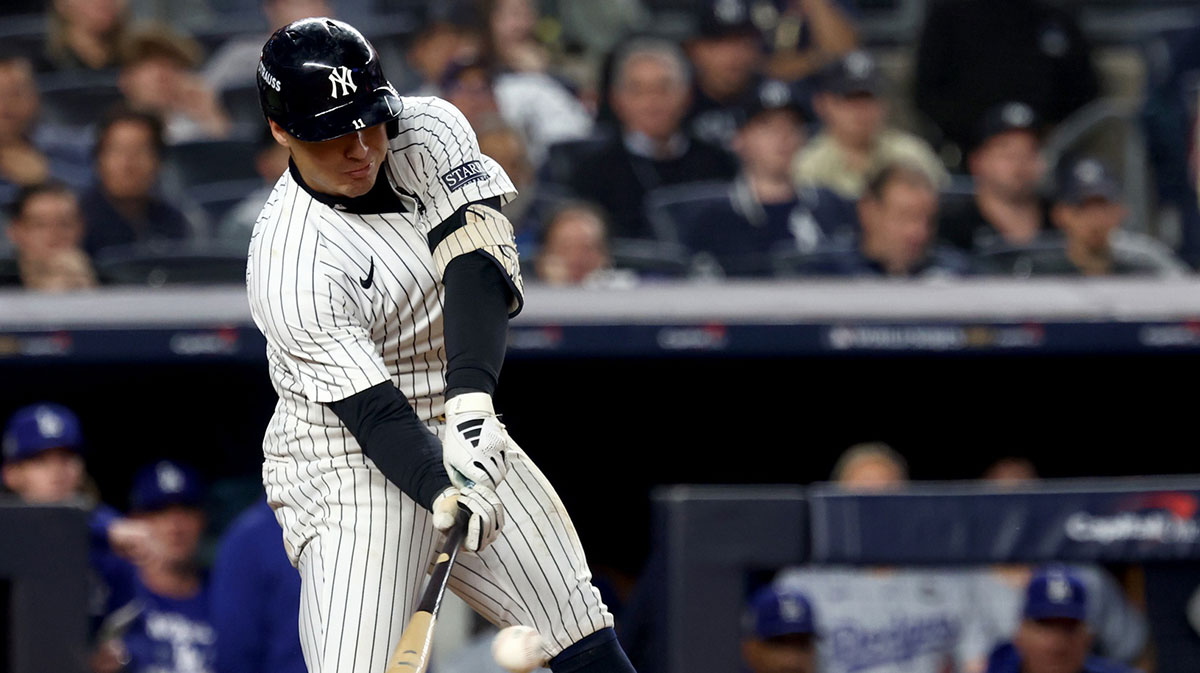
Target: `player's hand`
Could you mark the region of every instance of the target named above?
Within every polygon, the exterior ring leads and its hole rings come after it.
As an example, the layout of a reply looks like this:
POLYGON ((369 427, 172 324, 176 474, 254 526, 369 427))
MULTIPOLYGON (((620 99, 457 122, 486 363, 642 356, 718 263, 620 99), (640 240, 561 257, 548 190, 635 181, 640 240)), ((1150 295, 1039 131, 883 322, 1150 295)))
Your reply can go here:
POLYGON ((145 522, 122 518, 113 522, 108 529, 108 538, 113 551, 122 557, 138 565, 146 565, 161 555, 161 546, 151 533, 149 526, 145 522))
POLYGON ((503 507, 495 491, 485 486, 474 486, 460 489, 456 487, 447 488, 434 500, 432 507, 434 527, 444 532, 453 526, 455 519, 460 508, 468 510, 471 514, 463 544, 464 549, 475 552, 487 547, 496 539, 504 523, 504 514, 503 507))
POLYGON ((505 477, 508 467, 507 451, 510 439, 494 411, 490 395, 486 393, 465 393, 457 396, 446 402, 446 434, 443 444, 443 461, 452 483, 459 488, 475 485, 482 485, 494 490, 505 477))

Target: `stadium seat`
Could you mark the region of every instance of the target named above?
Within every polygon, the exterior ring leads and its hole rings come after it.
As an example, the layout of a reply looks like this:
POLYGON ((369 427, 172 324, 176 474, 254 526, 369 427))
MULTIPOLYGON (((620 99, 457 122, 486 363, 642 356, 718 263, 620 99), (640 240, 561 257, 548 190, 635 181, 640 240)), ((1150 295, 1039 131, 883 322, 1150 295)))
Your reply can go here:
POLYGON ((1037 271, 1061 266, 1063 255, 1063 244, 1056 242, 1037 242, 1024 246, 999 245, 978 253, 977 262, 983 272, 999 275, 1010 275, 1016 277, 1027 278, 1037 271))
POLYGON ((210 243, 189 242, 179 243, 156 242, 117 247, 101 251, 93 260, 98 278, 105 284, 162 286, 167 285, 190 284, 200 285, 241 284, 245 282, 246 252, 244 247, 210 243))
POLYGON ((618 239, 610 241, 610 254, 615 268, 632 270, 644 278, 682 278, 689 274, 691 267, 687 250, 677 244, 635 239, 618 239))
POLYGON ((197 185, 187 190, 188 196, 205 211, 209 222, 220 223, 226 214, 234 207, 263 184, 260 178, 256 177, 251 179, 231 180, 197 185))
MULTIPOLYGON (((5 16, 0 25, 0 42, 13 53, 26 55, 32 58, 43 51, 45 44, 45 34, 46 20, 43 14, 18 14, 10 16, 5 16)), ((0 17, 11 11, 7 8, 8 2, 4 2, 5 9, 0 9, 0 17)))
POLYGON ((660 240, 678 244, 682 239, 680 235, 697 216, 710 208, 728 202, 729 183, 721 181, 696 182, 660 188, 649 193, 646 198, 646 215, 654 230, 655 236, 660 240))
POLYGON ((92 125, 110 108, 121 102, 123 97, 117 85, 116 72, 85 73, 73 72, 52 74, 39 77, 37 84, 41 96, 43 117, 46 122, 71 127, 86 127, 92 125))
POLYGON ((255 167, 256 143, 251 140, 231 139, 227 140, 187 142, 171 146, 168 151, 168 163, 184 187, 189 189, 208 184, 246 179, 259 180, 255 167))

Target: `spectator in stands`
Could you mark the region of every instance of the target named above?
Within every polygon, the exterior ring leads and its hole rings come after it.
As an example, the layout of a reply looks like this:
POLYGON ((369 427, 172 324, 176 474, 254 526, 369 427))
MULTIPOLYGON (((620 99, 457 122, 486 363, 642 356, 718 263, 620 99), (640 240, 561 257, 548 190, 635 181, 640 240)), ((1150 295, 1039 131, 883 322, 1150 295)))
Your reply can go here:
POLYGON ((629 277, 613 272, 603 215, 595 208, 583 203, 573 203, 560 208, 546 223, 535 261, 536 276, 539 280, 549 285, 584 285, 599 286, 610 285, 629 277))
POLYGON ((390 82, 404 95, 439 95, 442 81, 451 64, 456 62, 465 63, 481 58, 483 38, 480 32, 481 21, 477 4, 472 0, 447 0, 429 4, 426 20, 410 41, 401 67, 386 67, 390 82))
POLYGON ((269 32, 265 34, 243 35, 232 37, 215 50, 204 66, 202 77, 211 89, 217 91, 255 84, 256 67, 263 45, 274 30, 306 17, 334 16, 332 8, 327 0, 262 0, 261 10, 266 19, 269 32))
POLYGON ((940 0, 929 7, 917 52, 914 100, 917 106, 936 125, 945 139, 961 148, 968 146, 978 121, 991 107, 1005 101, 1020 100, 1034 109, 1041 118, 1054 125, 1098 96, 1099 84, 1091 59, 1091 49, 1070 13, 1041 0, 940 0))
POLYGON ((14 204, 12 217, 7 233, 14 246, 17 265, 17 283, 30 290, 64 291, 95 287, 96 278, 87 255, 83 252, 84 224, 76 195, 65 185, 54 181, 23 188, 14 204))
POLYGON ((620 134, 577 151, 562 175, 554 176, 577 196, 600 205, 607 212, 612 237, 652 239, 653 233, 643 211, 646 194, 657 187, 707 180, 728 180, 734 176, 737 167, 733 158, 720 148, 689 136, 681 127, 689 96, 688 64, 677 46, 667 41, 649 38, 638 38, 627 43, 614 57, 611 102, 620 123, 620 134))
POLYGON ((847 199, 855 200, 862 196, 868 173, 873 168, 890 161, 903 161, 927 171, 934 186, 940 189, 948 178, 941 162, 925 142, 917 137, 886 126, 887 104, 884 95, 885 83, 874 59, 866 51, 854 51, 839 59, 825 70, 813 103, 824 129, 796 156, 795 177, 799 183, 827 187, 847 199))
POLYGON ((885 491, 897 489, 908 482, 908 465, 904 458, 887 444, 882 442, 867 442, 851 446, 840 456, 832 471, 831 479, 844 489, 857 491, 885 491))
POLYGON ((153 26, 133 31, 123 45, 123 64, 118 82, 128 107, 153 114, 164 120, 164 138, 168 144, 207 139, 220 139, 229 135, 232 125, 216 94, 194 70, 202 60, 202 49, 195 41, 164 26, 153 26))
POLYGON ((1200 121, 1198 117, 1195 82, 1200 80, 1200 24, 1194 24, 1170 29, 1158 35, 1145 52, 1155 58, 1146 58, 1146 93, 1141 115, 1151 175, 1155 186, 1160 221, 1173 217, 1179 220, 1180 238, 1177 250, 1182 259, 1195 266, 1200 262, 1200 204, 1197 200, 1200 172, 1195 149, 1200 146, 1200 121), (1191 138, 1191 142, 1182 142, 1183 138, 1191 138))
POLYGON ((306 673, 296 622, 300 609, 300 578, 278 541, 282 532, 266 499, 261 498, 230 525, 218 549, 211 575, 211 620, 217 635, 216 670, 222 673, 306 673))
POLYGON ((1101 161, 1083 157, 1075 162, 1065 162, 1050 217, 1059 232, 1043 235, 1026 247, 984 249, 985 262, 994 272, 1017 275, 1084 276, 1138 275, 1177 276, 1187 272, 1187 268, 1173 256, 1167 247, 1149 236, 1125 230, 1122 225, 1129 215, 1119 183, 1101 161))
POLYGON ((537 72, 497 72, 482 60, 451 63, 442 80, 441 95, 461 110, 476 130, 491 117, 498 114, 506 124, 518 130, 526 140, 526 149, 530 159, 535 165, 540 164, 551 144, 588 137, 592 130, 592 119, 580 102, 560 83, 547 75, 537 72))
POLYGON ((261 186, 232 208, 217 228, 217 238, 235 245, 242 246, 248 245, 254 226, 276 183, 288 168, 289 150, 275 141, 268 127, 264 126, 260 133, 255 160, 255 169, 263 181, 261 186))
POLYGON ((1001 643, 990 655, 986 669, 987 673, 1131 673, 1130 669, 1116 662, 1089 656, 1093 637, 1086 621, 1088 593, 1082 581, 1066 568, 1051 567, 1036 572, 1028 583, 1020 627, 1011 643, 1001 643))
MULTIPOLYGON (((215 630, 210 619, 209 593, 206 578, 197 568, 196 555, 207 520, 203 510, 204 488, 197 473, 189 467, 166 459, 143 468, 135 476, 130 501, 132 515, 146 524, 159 548, 158 553, 131 566, 115 566, 105 571, 111 576, 125 575, 130 588, 127 601, 105 620, 110 628, 118 622, 125 625, 113 638, 102 641, 93 660, 94 667, 103 668, 115 661, 125 664, 121 670, 131 673, 156 673, 160 671, 212 671, 215 658, 215 630)), ((108 634, 113 630, 102 625, 101 634, 108 634)))
POLYGON ((936 244, 934 237, 936 226, 935 219, 938 203, 938 194, 925 169, 900 162, 886 164, 874 172, 868 181, 865 193, 858 203, 858 212, 861 234, 854 245, 829 249, 829 254, 814 260, 800 271, 814 275, 874 276, 895 278, 929 276, 957 276, 970 274, 973 270, 969 259, 955 251, 936 244))
POLYGON ((742 659, 751 673, 817 673, 815 617, 808 599, 800 592, 782 591, 768 585, 751 596, 743 622, 744 633, 741 644, 742 659))
POLYGON ((483 57, 501 72, 545 72, 550 64, 550 54, 537 38, 535 31, 539 17, 537 8, 532 0, 482 0, 481 18, 487 23, 481 32, 483 36, 483 57))
POLYGON ((43 61, 38 64, 38 71, 96 71, 114 68, 119 65, 119 46, 127 30, 128 21, 127 0, 51 0, 48 4, 49 24, 46 49, 43 61))
POLYGON ((0 54, 0 205, 10 203, 20 187, 38 184, 52 177, 69 182, 72 186, 83 187, 90 179, 86 145, 71 137, 63 131, 40 123, 40 103, 31 62, 23 55, 0 54))
POLYGON ((787 84, 767 79, 741 109, 739 130, 733 140, 733 147, 741 162, 742 170, 737 180, 716 192, 717 198, 698 200, 695 208, 665 208, 668 213, 679 211, 671 220, 679 241, 691 252, 715 264, 725 276, 764 276, 772 273, 774 254, 807 253, 833 239, 852 237, 857 230, 853 204, 824 189, 811 187, 797 190, 791 179, 792 160, 804 141, 803 107, 787 84))
POLYGON ((524 139, 517 130, 497 118, 485 122, 476 127, 481 153, 495 160, 509 177, 517 190, 517 196, 504 206, 504 213, 513 224, 519 250, 523 251, 540 234, 542 222, 548 219, 547 207, 557 201, 542 191, 527 151, 524 139))
POLYGON ((164 148, 161 124, 157 118, 145 113, 120 110, 109 115, 99 126, 96 136, 95 157, 97 184, 81 198, 81 203, 87 224, 84 247, 92 255, 108 247, 157 240, 181 240, 188 237, 190 228, 184 214, 155 194, 164 148))
POLYGON ((1102 162, 1092 158, 1083 158, 1068 165, 1066 175, 1061 179, 1051 216, 1062 235, 1061 244, 1047 258, 1036 254, 1030 258, 1028 272, 1032 274, 1101 276, 1114 275, 1150 275, 1167 276, 1184 274, 1186 269, 1163 244, 1146 235, 1128 231, 1121 226, 1129 216, 1119 183, 1102 162))
POLYGON ((832 61, 858 47, 855 6, 852 0, 777 0, 776 5, 782 4, 782 11, 766 32, 766 41, 770 56, 767 66, 767 73, 770 77, 791 82, 806 79, 818 72, 832 61))
POLYGON ((1023 103, 1007 102, 990 109, 979 122, 973 147, 968 158, 968 166, 974 181, 974 197, 949 203, 941 217, 939 236, 946 242, 966 252, 976 252, 1001 245, 1014 246, 1028 245, 1050 228, 1049 205, 1040 197, 1039 186, 1045 173, 1045 165, 1041 156, 1040 123, 1033 109, 1023 103))
POLYGON ((740 107, 755 94, 765 57, 758 29, 751 19, 750 8, 745 0, 725 0, 707 3, 701 14, 698 33, 687 42, 686 50, 694 70, 694 83, 690 108, 687 115, 687 125, 693 135, 710 143, 728 148, 737 130, 740 107))

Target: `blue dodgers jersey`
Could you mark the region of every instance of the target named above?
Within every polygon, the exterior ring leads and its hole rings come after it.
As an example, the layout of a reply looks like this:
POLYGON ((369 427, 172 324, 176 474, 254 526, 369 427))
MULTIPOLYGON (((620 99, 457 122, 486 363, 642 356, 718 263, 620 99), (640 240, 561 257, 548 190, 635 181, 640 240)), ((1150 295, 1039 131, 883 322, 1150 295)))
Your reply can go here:
POLYGON ((209 617, 209 598, 207 584, 203 583, 200 591, 193 597, 182 599, 163 597, 152 592, 138 581, 135 600, 139 610, 138 615, 130 624, 122 639, 131 659, 126 671, 130 673, 213 673, 216 650, 216 633, 209 617))

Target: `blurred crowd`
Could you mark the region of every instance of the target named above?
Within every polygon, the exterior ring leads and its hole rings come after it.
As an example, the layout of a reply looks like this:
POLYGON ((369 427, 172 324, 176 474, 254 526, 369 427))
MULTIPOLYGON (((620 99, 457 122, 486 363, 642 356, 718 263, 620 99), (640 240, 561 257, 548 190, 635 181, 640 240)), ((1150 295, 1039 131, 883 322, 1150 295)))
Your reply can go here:
POLYGON ((7 235, 0 244, 0 285, 62 291, 115 283, 241 282, 241 260, 258 211, 289 158, 266 132, 256 98, 255 61, 269 32, 295 19, 315 15, 341 16, 357 23, 375 44, 391 82, 404 95, 444 97, 464 111, 485 154, 497 159, 521 192, 506 211, 514 223, 528 278, 559 285, 620 286, 672 278, 1181 275, 1200 260, 1200 229, 1194 156, 1200 29, 1182 26, 1144 46, 1135 104, 1106 90, 1096 51, 1074 16, 1050 0, 929 0, 915 45, 871 44, 855 0, 626 0, 591 4, 558 0, 264 0, 260 3, 117 0, 48 0, 6 3, 0 58, 0 196, 7 235), (1120 134, 1100 123, 1116 118, 1120 134))

